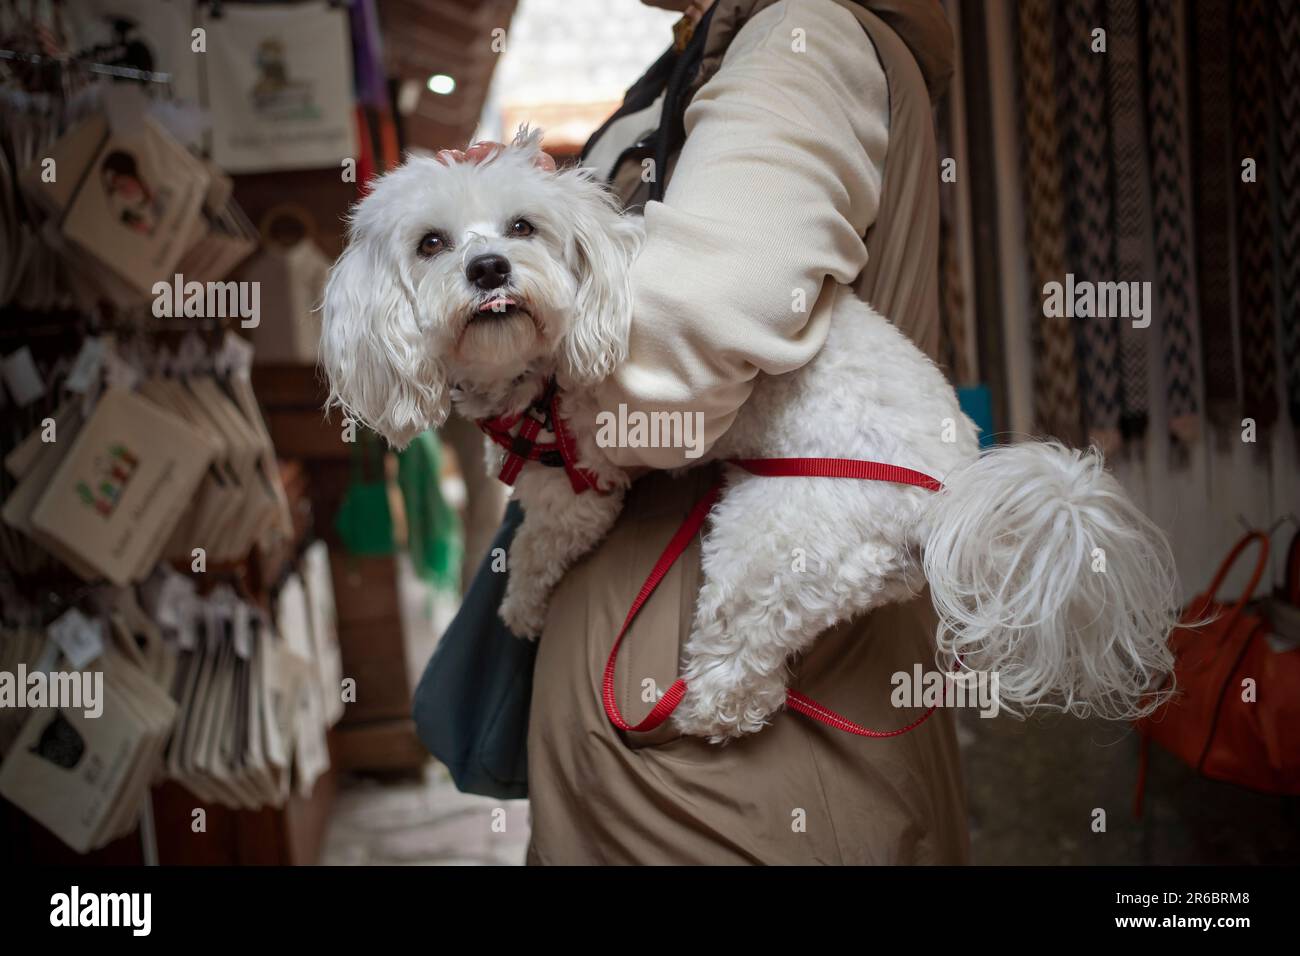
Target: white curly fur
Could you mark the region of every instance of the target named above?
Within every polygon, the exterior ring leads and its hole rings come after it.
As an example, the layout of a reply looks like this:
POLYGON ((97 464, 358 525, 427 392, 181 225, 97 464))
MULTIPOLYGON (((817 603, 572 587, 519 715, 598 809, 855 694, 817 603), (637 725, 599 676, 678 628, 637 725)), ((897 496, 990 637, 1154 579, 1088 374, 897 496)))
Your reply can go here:
POLYGON ((1164 639, 1179 598, 1172 554, 1161 531, 1138 509, 1104 465, 1100 452, 1068 449, 1057 443, 1030 442, 997 448, 951 472, 928 510, 923 566, 940 619, 939 644, 950 663, 999 674, 999 700, 1005 708, 1052 706, 1079 715, 1131 719, 1154 710, 1168 693, 1143 696, 1172 669, 1172 656, 1164 639))
MULTIPOLYGON (((914 468, 946 482, 943 494, 889 483, 810 478, 760 478, 731 467, 702 548, 703 582, 682 666, 689 690, 673 719, 684 732, 721 740, 761 729, 784 703, 789 662, 832 624, 930 588, 941 618, 941 652, 970 668, 997 670, 1004 704, 1126 717, 1143 710, 1144 692, 1161 681, 1170 663, 1164 640, 1174 621, 1176 590, 1165 540, 1102 468, 1100 457, 1033 441, 979 456, 975 430, 941 372, 899 330, 844 288, 839 288, 826 344, 812 362, 784 376, 761 376, 733 425, 701 461, 746 457, 828 457, 869 459, 914 468), (1106 572, 1092 572, 1093 548, 1105 550, 1106 572)), ((597 406, 590 389, 623 359, 631 316, 629 267, 639 245, 638 220, 620 216, 604 191, 582 173, 536 169, 536 138, 525 134, 486 163, 451 165, 419 159, 382 178, 354 215, 350 244, 331 277, 325 302, 323 356, 334 400, 399 444, 445 417, 448 394, 470 418, 521 411, 554 373, 564 387, 564 413, 578 444, 580 464, 594 472, 611 493, 574 495, 561 469, 525 467, 515 488, 526 514, 509 554, 511 572, 501 617, 521 636, 541 633, 551 590, 572 563, 595 546, 617 518, 629 477, 605 458, 595 441, 597 406), (434 227, 454 238, 457 248, 506 254, 514 264, 507 291, 529 311, 493 322, 475 321, 485 296, 464 279, 465 252, 423 259, 414 254, 421 235, 434 227), (501 234, 506 223, 523 214, 538 225, 527 240, 501 234)))

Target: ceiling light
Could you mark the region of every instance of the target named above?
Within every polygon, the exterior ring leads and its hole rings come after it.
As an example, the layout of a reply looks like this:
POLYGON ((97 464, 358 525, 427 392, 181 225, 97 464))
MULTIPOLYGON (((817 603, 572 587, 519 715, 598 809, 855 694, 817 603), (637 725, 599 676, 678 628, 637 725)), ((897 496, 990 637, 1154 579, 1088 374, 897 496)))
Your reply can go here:
POLYGON ((428 79, 427 86, 428 90, 436 94, 445 95, 451 94, 456 89, 456 83, 454 78, 445 74, 435 74, 428 79))

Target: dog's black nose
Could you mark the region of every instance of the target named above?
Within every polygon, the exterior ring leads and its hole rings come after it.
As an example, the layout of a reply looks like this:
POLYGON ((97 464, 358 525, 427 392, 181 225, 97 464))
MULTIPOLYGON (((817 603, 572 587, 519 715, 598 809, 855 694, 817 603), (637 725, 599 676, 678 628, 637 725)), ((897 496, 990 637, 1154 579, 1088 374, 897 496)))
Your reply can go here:
POLYGON ((511 271, 510 261, 503 256, 496 254, 488 254, 478 256, 471 260, 466 267, 466 279, 479 288, 485 290, 496 289, 506 283, 511 271))

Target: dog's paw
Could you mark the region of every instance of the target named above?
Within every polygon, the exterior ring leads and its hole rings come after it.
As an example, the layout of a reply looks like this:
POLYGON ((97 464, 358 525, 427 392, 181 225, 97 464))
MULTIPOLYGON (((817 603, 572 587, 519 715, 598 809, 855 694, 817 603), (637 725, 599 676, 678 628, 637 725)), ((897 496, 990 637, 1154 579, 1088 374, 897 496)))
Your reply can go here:
POLYGON ((674 725, 684 734, 708 738, 712 743, 719 743, 761 730, 785 702, 786 690, 783 674, 761 675, 741 669, 728 659, 720 658, 705 659, 697 658, 689 663, 683 675, 687 685, 686 694, 673 715, 674 725))
POLYGON ((500 618, 516 636, 532 640, 539 638, 545 626, 548 606, 545 596, 538 596, 522 590, 508 590, 498 611, 500 618))

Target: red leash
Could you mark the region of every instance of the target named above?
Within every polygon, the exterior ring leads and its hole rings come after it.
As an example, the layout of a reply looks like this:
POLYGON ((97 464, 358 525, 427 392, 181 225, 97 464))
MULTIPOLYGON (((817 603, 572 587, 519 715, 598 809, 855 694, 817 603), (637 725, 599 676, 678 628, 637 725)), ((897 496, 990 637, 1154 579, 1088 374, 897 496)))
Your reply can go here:
MULTIPOLYGON (((677 678, 647 716, 636 725, 629 724, 619 711, 615 690, 615 668, 620 647, 635 617, 703 525, 709 512, 721 493, 723 481, 719 480, 697 502, 669 542, 637 594, 613 645, 604 671, 602 693, 604 708, 609 721, 618 729, 633 732, 651 731, 663 724, 679 705, 687 690, 686 681, 677 678)), ((728 462, 754 474, 766 477, 828 477, 901 483, 937 491, 943 487, 938 480, 914 470, 884 463, 846 459, 800 458, 740 459, 728 462)), ((861 726, 798 692, 789 690, 785 699, 788 708, 836 729, 859 736, 875 738, 896 737, 915 729, 931 716, 937 708, 933 707, 904 727, 888 731, 872 730, 861 726)))
MULTIPOLYGON (((508 485, 513 485, 524 465, 533 460, 552 467, 563 467, 575 493, 600 489, 595 475, 577 465, 577 449, 559 408, 559 388, 552 377, 538 398, 520 414, 480 420, 476 424, 507 453, 498 478, 508 485), (556 437, 550 442, 537 442, 537 437, 544 428, 556 437)), ((620 647, 635 617, 703 525, 724 484, 720 479, 696 504, 670 540, 635 599, 614 642, 604 672, 602 694, 606 716, 617 729, 634 732, 650 731, 662 725, 679 705, 687 689, 686 681, 678 677, 643 721, 634 726, 628 723, 618 709, 614 687, 616 662, 620 647)), ((937 479, 914 470, 880 462, 830 458, 775 458, 767 459, 738 459, 728 462, 761 477, 821 477, 893 482, 938 491, 943 487, 937 479)), ((853 735, 875 738, 897 737, 917 728, 934 713, 935 706, 902 728, 887 732, 867 729, 792 689, 785 700, 789 709, 853 735)))

